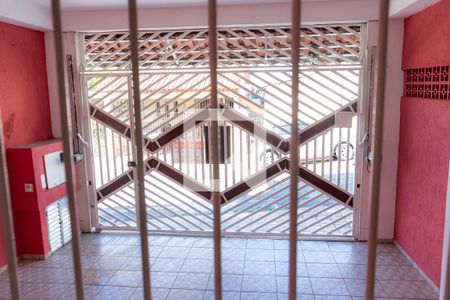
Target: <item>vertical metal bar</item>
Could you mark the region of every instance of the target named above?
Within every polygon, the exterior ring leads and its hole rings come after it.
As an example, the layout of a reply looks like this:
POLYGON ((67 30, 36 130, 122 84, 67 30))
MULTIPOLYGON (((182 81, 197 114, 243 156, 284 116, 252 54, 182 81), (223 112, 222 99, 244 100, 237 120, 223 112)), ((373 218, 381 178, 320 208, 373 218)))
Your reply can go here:
POLYGON ((450 163, 449 166, 448 182, 447 191, 447 197, 445 219, 444 238, 443 245, 442 266, 441 270, 440 293, 440 300, 450 300, 450 163))
POLYGON ((101 152, 100 132, 101 129, 98 121, 95 121, 97 132, 97 143, 98 151, 99 169, 100 173, 101 185, 100 186, 104 184, 105 182, 103 172, 103 162, 101 152))
MULTIPOLYGON (((350 159, 349 159, 351 143, 350 142, 350 128, 347 129, 347 133, 346 146, 347 146, 346 151, 346 158, 347 156, 346 162, 346 166, 345 171, 346 169, 345 176, 345 189, 348 190, 349 184, 349 175, 350 159)), ((353 155, 353 159, 355 159, 355 152, 353 155)), ((355 144, 356 146, 356 143, 355 144)), ((355 150, 356 152, 356 149, 355 150)))
POLYGON ((341 187, 341 167, 342 161, 341 156, 341 152, 342 142, 341 144, 342 138, 342 128, 338 128, 338 144, 337 151, 336 153, 338 162, 337 167, 337 186, 341 187))
POLYGON ((385 85, 386 65, 387 43, 388 21, 388 16, 389 0, 380 0, 379 17, 378 48, 378 67, 376 98, 377 97, 375 112, 374 153, 372 177, 372 188, 371 195, 369 233, 368 260, 367 270, 366 293, 366 299, 374 299, 375 276, 376 266, 376 253, 378 226, 379 206, 379 196, 381 171, 383 134, 383 121, 384 103, 385 85))
POLYGON ((214 263, 215 300, 222 300, 222 283, 221 248, 221 217, 220 188, 219 175, 220 177, 218 150, 218 110, 218 99, 217 94, 218 90, 217 71, 217 13, 217 5, 216 0, 208 0, 208 19, 209 53, 210 80, 211 88, 210 111, 213 114, 209 132, 210 138, 210 161, 213 167, 212 188, 213 213, 214 235, 214 263))
POLYGON ((82 269, 80 253, 80 235, 75 194, 73 168, 73 154, 72 141, 71 118, 69 109, 70 105, 67 103, 64 64, 63 37, 61 19, 60 0, 52 0, 52 11, 56 61, 59 104, 60 116, 62 131, 64 154, 64 163, 65 167, 67 195, 68 195, 72 238, 73 259, 75 276, 76 290, 77 299, 81 300, 84 299, 83 286, 82 269))
POLYGON ((3 237, 4 239, 8 262, 8 269, 11 295, 13 300, 20 300, 20 293, 17 275, 17 264, 15 240, 10 200, 9 183, 7 171, 7 165, 6 160, 4 139, 1 114, 0 110, 0 206, 2 223, 3 237))
POLYGON ((301 9, 300 0, 292 0, 292 47, 291 52, 292 58, 292 101, 291 106, 292 118, 291 122, 290 153, 290 162, 289 166, 290 176, 290 216, 289 239, 289 247, 290 251, 289 256, 289 300, 296 300, 297 294, 297 223, 298 213, 297 215, 298 199, 297 193, 298 187, 299 144, 298 112, 299 110, 299 71, 300 49, 300 11, 301 9))
POLYGON ((141 105, 139 71, 139 62, 138 29, 137 4, 135 0, 128 0, 128 13, 130 32, 130 48, 131 52, 133 93, 134 119, 135 128, 134 133, 135 137, 137 162, 135 172, 137 179, 138 216, 141 242, 141 246, 143 274, 144 299, 149 300, 151 299, 150 264, 149 261, 148 235, 147 220, 145 197, 145 185, 144 181, 145 171, 143 147, 142 116, 141 105))

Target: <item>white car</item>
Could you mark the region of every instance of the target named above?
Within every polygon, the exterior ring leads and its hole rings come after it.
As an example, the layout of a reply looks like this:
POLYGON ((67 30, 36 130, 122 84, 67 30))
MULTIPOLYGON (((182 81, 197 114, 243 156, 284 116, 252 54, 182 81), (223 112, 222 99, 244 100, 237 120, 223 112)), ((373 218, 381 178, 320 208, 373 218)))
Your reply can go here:
MULTIPOLYGON (((302 162, 306 161, 331 160, 342 160, 340 161, 353 160, 355 157, 356 133, 355 126, 352 126, 348 140, 347 138, 347 128, 343 129, 341 133, 341 137, 339 140, 339 128, 334 128, 331 132, 333 136, 333 144, 331 147, 329 132, 323 140, 320 135, 316 140, 316 144, 315 146, 312 138, 307 144, 300 147, 300 159, 302 162), (314 157, 314 147, 316 148, 314 157), (306 149, 308 146, 308 154, 306 149), (325 145, 322 144, 324 140, 325 145)), ((264 161, 266 166, 281 158, 282 154, 278 151, 271 148, 266 148, 260 155, 260 161, 264 161)), ((273 127, 271 131, 284 139, 288 139, 290 136, 290 125, 284 125, 279 127, 273 127)), ((304 124, 300 124, 298 129, 302 130, 308 127, 304 124)), ((356 121, 356 117, 353 120, 354 125, 356 121)))

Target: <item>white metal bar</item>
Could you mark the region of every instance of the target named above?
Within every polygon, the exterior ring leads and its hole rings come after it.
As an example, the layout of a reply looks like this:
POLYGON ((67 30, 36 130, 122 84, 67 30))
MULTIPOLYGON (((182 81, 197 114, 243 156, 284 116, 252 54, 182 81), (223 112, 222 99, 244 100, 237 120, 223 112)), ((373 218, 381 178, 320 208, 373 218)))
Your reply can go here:
POLYGON ((222 300, 222 276, 221 253, 221 220, 220 177, 218 150, 218 124, 217 120, 218 114, 216 113, 218 109, 218 91, 217 68, 218 61, 217 28, 217 5, 216 0, 208 0, 208 27, 209 49, 210 50, 209 57, 211 96, 209 107, 214 114, 213 119, 210 124, 209 138, 210 146, 210 163, 212 163, 213 170, 212 185, 211 183, 212 191, 213 212, 214 244, 214 264, 215 300, 222 300))
POLYGON ((8 177, 3 130, 3 124, 0 110, 0 205, 2 224, 3 237, 5 244, 8 262, 8 267, 11 296, 13 300, 20 300, 20 290, 18 280, 18 271, 17 264, 16 249, 12 216, 8 177))
POLYGON ((375 118, 374 146, 374 152, 372 176, 372 184, 370 202, 369 244, 368 249, 368 260, 367 271, 366 292, 365 290, 366 299, 370 300, 374 299, 375 288, 376 255, 379 209, 382 153, 383 137, 383 121, 386 68, 387 42, 388 26, 388 12, 390 0, 380 0, 379 16, 378 49, 378 64, 377 69, 378 71, 377 80, 375 118))
POLYGON ((56 60, 59 106, 63 141, 65 174, 66 176, 66 186, 69 205, 72 239, 73 259, 77 300, 84 300, 82 265, 80 253, 80 234, 77 210, 77 205, 75 197, 74 175, 72 137, 71 123, 72 121, 69 108, 70 106, 66 97, 65 71, 63 39, 60 4, 60 0, 52 0, 52 12, 55 47, 55 52, 56 60))
POLYGON ((289 246, 289 291, 288 296, 289 300, 296 300, 297 296, 297 239, 298 197, 297 193, 298 187, 299 143, 298 113, 299 109, 298 101, 299 87, 300 36, 301 8, 300 0, 292 0, 292 6, 291 10, 292 16, 292 48, 291 52, 292 58, 292 104, 291 111, 292 117, 291 121, 290 150, 290 162, 289 166, 290 176, 290 207, 289 246))
POLYGON ((143 274, 144 299, 149 300, 152 298, 151 293, 150 268, 148 237, 147 219, 145 197, 145 186, 144 179, 145 173, 142 124, 142 112, 140 92, 139 71, 139 61, 138 28, 137 5, 136 0, 128 0, 128 13, 130 32, 130 44, 133 86, 133 92, 134 120, 135 128, 134 132, 135 138, 137 159, 135 172, 137 179, 137 195, 139 208, 138 211, 138 216, 141 241, 141 246, 143 274))

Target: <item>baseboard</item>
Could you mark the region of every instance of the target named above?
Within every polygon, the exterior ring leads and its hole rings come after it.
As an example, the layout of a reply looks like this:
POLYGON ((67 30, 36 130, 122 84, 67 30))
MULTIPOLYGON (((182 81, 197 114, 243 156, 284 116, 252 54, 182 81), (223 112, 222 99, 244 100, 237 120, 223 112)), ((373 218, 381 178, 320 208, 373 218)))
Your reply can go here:
POLYGON ((23 254, 19 256, 19 260, 46 260, 49 256, 50 258, 51 252, 50 252, 46 254, 23 254))
POLYGON ((426 274, 415 262, 399 244, 394 240, 393 243, 412 265, 419 273, 432 288, 439 294, 440 294, 440 290, 439 288, 426 274))

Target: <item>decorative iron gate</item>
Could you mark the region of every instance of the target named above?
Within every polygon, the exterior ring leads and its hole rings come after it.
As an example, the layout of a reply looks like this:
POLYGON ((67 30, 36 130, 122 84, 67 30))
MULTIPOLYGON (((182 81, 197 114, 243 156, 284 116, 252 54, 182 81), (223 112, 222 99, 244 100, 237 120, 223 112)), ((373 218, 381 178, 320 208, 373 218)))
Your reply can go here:
MULTIPOLYGON (((287 171, 289 163, 290 109, 291 94, 290 29, 286 27, 220 29, 218 33, 220 121, 219 136, 223 232, 230 233, 283 235, 288 233, 289 203, 289 178, 287 171)), ((141 88, 147 175, 146 180, 147 222, 150 230, 168 232, 212 232, 211 173, 208 151, 208 123, 213 113, 207 109, 209 98, 208 41, 207 30, 140 32, 141 88)), ((357 151, 357 108, 360 90, 360 74, 362 69, 363 25, 303 26, 301 37, 301 65, 299 119, 300 139, 299 192, 299 235, 344 236, 352 235, 355 170, 355 159, 357 151)), ((91 141, 99 228, 134 229, 137 225, 133 169, 128 168, 127 163, 133 160, 133 113, 131 109, 131 87, 129 33, 83 33, 82 75, 85 85, 85 94, 89 104, 91 141)))

